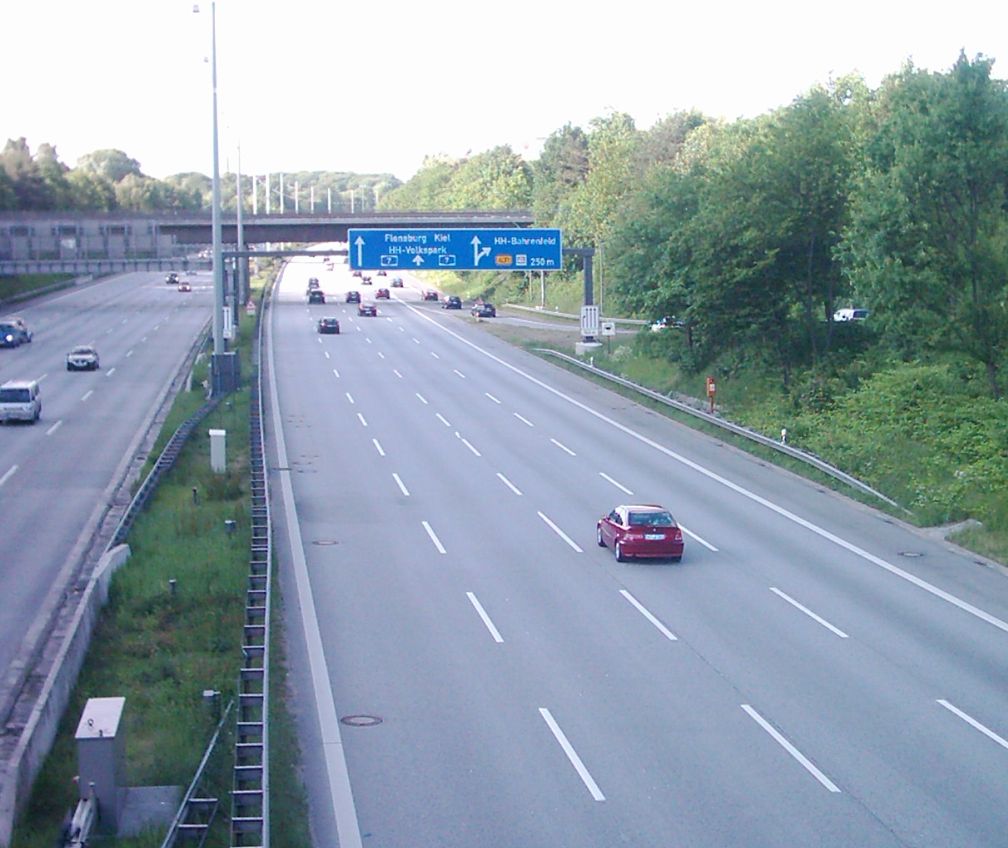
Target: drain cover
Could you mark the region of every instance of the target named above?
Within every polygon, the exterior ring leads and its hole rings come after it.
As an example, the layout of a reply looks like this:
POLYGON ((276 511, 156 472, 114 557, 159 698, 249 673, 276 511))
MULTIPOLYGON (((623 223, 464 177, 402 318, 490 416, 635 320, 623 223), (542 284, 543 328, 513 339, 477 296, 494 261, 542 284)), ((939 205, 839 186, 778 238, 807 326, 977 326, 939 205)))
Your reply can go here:
POLYGON ((358 727, 369 727, 381 724, 383 720, 377 716, 361 714, 355 715, 348 715, 341 718, 340 722, 346 725, 358 727))
POLYGON ((899 554, 900 556, 910 558, 918 558, 924 556, 923 552, 915 551, 900 551, 899 554))
POLYGON ((327 546, 338 545, 340 541, 333 539, 319 539, 313 541, 312 544, 318 546, 327 546))

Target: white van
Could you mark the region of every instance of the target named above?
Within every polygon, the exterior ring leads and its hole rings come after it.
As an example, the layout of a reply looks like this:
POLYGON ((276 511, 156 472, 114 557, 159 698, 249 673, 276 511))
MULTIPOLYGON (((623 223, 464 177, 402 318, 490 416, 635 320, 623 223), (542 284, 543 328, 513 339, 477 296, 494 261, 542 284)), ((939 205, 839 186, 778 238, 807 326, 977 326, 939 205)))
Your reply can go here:
POLYGON ((864 308, 843 308, 836 311, 833 316, 833 321, 838 322, 859 321, 866 320, 869 314, 869 310, 864 308))
POLYGON ((40 388, 38 382, 33 380, 12 380, 0 385, 0 422, 19 420, 33 423, 39 420, 42 407, 40 396, 40 388))

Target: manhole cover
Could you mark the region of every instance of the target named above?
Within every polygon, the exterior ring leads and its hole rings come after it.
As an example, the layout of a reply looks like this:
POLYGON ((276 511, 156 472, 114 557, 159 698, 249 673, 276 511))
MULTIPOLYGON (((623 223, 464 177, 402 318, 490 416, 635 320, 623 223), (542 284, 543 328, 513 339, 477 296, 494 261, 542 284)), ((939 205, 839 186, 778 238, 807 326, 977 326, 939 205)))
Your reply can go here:
POLYGON ((358 727, 369 727, 381 724, 383 720, 377 716, 362 714, 344 716, 339 721, 346 725, 358 727))
POLYGON ((924 556, 923 552, 915 551, 900 551, 899 554, 900 556, 910 558, 918 558, 924 556))
POLYGON ((327 546, 338 545, 340 541, 333 539, 319 539, 313 541, 312 544, 318 546, 327 546))

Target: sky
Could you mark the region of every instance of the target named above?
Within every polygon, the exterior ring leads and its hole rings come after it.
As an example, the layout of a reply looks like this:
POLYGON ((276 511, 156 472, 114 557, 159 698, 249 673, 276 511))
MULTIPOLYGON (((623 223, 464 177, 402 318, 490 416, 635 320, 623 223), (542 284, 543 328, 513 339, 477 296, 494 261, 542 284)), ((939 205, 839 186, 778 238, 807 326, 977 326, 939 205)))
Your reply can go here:
MULTIPOLYGON (((221 171, 236 170, 239 145, 243 174, 322 170, 392 174, 406 181, 430 154, 460 157, 504 144, 534 160, 547 136, 567 123, 587 129, 592 119, 615 111, 630 113, 641 130, 683 108, 730 120, 762 114, 837 76, 858 71, 873 88, 911 59, 916 67, 944 72, 962 51, 995 59, 993 76, 1008 80, 1008 1, 850 0, 842 3, 718 0, 688 4, 641 0, 602 4, 564 0, 511 0, 504 2, 417 0, 217 0, 216 13, 221 171)), ((31 148, 51 142, 66 165, 99 148, 125 150, 151 176, 212 169, 211 3, 179 0, 20 0, 0 13, 5 35, 0 57, 0 141, 25 136, 31 148)))

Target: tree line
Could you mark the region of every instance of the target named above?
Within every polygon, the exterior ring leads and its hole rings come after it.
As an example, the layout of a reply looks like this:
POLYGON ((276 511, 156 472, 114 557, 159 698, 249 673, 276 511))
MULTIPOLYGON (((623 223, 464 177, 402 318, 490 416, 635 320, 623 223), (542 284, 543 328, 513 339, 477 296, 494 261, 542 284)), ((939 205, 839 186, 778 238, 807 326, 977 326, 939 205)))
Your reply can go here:
POLYGON ((1001 398, 1008 345, 1008 99, 1005 82, 994 78, 990 58, 961 56, 947 72, 930 72, 907 64, 872 91, 858 75, 814 87, 787 106, 756 118, 725 123, 692 111, 671 115, 647 131, 637 130, 630 115, 615 113, 594 119, 586 130, 566 124, 547 139, 539 159, 529 164, 505 145, 461 160, 431 157, 414 177, 384 197, 384 208, 533 207, 539 224, 563 228, 565 244, 602 247, 605 271, 617 309, 644 317, 678 316, 686 339, 679 356, 696 369, 716 359, 760 359, 778 370, 786 387, 795 368, 825 368, 838 356, 850 358, 866 337, 905 359, 946 351, 980 366, 992 397, 1001 398), (838 324, 831 319, 839 307, 870 308, 864 328, 838 324))
MULTIPOLYGON (((209 211, 211 207, 212 182, 210 177, 197 172, 182 173, 159 179, 144 174, 138 161, 121 150, 104 148, 82 156, 73 169, 60 161, 55 147, 48 143, 40 144, 33 154, 25 137, 8 140, 0 154, 0 211, 58 211, 155 213, 209 211)), ((316 212, 326 212, 331 201, 334 211, 355 208, 362 210, 374 209, 381 195, 397 187, 401 182, 391 174, 364 174, 313 171, 284 173, 284 213, 293 213, 295 209, 295 187, 300 186, 300 211, 308 212, 313 188, 316 212)), ((221 174, 221 203, 224 211, 233 213, 237 206, 237 178, 235 173, 221 174)), ((272 213, 280 212, 280 174, 272 174, 269 184, 272 213)), ((251 214, 253 207, 251 175, 243 174, 243 211, 251 214)), ((256 177, 256 190, 259 212, 264 214, 266 206, 266 176, 259 173, 256 177)))

